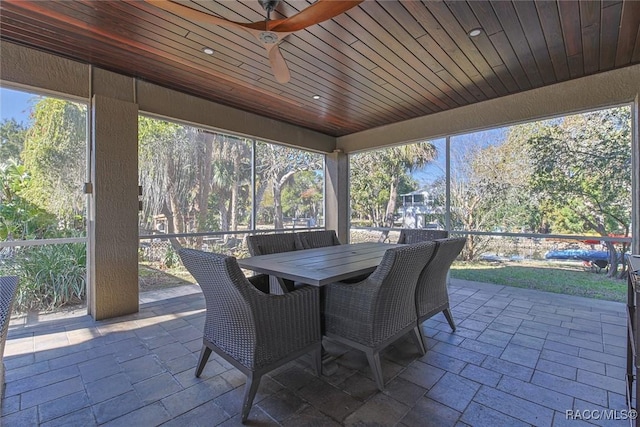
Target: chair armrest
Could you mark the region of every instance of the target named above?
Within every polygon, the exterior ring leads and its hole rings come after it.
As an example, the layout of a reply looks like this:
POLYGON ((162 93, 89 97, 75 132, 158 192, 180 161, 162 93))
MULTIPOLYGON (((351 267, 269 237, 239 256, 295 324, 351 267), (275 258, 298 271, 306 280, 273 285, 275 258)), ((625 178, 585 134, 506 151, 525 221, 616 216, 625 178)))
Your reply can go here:
POLYGON ((375 311, 374 307, 380 284, 369 279, 352 284, 338 282, 327 285, 325 294, 324 311, 325 331, 329 334, 333 333, 360 342, 370 341, 371 337, 375 311))
POLYGON ((308 286, 282 295, 263 294, 256 291, 248 301, 255 321, 257 344, 256 354, 260 354, 261 350, 267 353, 264 357, 271 358, 288 354, 321 340, 320 317, 320 304, 319 291, 317 287, 308 286))

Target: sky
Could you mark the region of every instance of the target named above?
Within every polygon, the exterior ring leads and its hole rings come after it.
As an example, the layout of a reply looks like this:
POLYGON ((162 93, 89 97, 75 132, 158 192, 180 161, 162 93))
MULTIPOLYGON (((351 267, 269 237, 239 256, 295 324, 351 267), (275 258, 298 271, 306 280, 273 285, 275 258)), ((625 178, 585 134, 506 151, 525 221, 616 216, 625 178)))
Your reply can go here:
POLYGON ((36 95, 30 93, 4 88, 0 88, 0 121, 4 121, 6 119, 13 118, 17 121, 26 124, 29 119, 30 109, 31 105, 29 101, 36 95))

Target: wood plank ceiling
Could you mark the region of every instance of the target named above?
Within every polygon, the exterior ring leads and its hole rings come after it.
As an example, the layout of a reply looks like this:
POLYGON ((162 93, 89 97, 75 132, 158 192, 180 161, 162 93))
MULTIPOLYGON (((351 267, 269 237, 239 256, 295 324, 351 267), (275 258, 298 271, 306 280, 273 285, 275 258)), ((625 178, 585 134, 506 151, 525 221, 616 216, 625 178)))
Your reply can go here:
MULTIPOLYGON (((136 77, 210 100, 336 136, 343 135, 629 65, 640 63, 640 0, 547 1, 516 0, 482 1, 366 1, 333 19, 291 34, 279 45, 291 72, 291 80, 284 85, 275 81, 264 48, 244 31, 191 21, 143 1, 92 1, 88 0, 42 1, 4 0, 0 2, 0 38, 136 77), (472 39, 467 33, 477 27, 483 32, 472 39), (202 52, 207 46, 216 52, 211 56, 202 52)), ((239 22, 263 21, 265 14, 257 0, 233 1, 180 1, 192 8, 239 22)), ((307 7, 311 1, 287 0, 281 2, 271 19, 290 16, 307 7)))

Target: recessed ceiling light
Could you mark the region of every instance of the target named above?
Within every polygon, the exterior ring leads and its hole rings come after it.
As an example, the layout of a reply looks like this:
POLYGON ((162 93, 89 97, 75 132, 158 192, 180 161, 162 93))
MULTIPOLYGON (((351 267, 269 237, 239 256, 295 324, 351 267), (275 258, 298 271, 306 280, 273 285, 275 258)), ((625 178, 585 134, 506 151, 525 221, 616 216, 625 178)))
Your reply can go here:
POLYGON ((469 31, 468 34, 471 37, 475 37, 479 36, 482 32, 482 29, 480 28, 474 28, 469 31))
POLYGON ((212 55, 216 52, 213 49, 209 48, 203 48, 202 50, 205 54, 212 55))
POLYGON ((317 100, 321 98, 320 95, 315 95, 314 94, 313 99, 317 100))

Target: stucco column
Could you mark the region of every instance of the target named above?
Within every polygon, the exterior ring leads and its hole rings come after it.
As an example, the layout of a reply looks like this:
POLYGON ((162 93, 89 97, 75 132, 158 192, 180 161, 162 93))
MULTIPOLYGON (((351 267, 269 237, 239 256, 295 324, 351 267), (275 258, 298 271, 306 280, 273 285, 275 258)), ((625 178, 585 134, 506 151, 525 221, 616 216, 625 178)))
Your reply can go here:
POLYGON ((341 242, 345 243, 349 243, 349 214, 350 210, 349 201, 349 159, 347 154, 337 150, 332 153, 326 155, 325 166, 325 228, 335 230, 341 242))
POLYGON ((631 252, 635 254, 640 254, 640 94, 636 96, 632 109, 632 195, 632 241, 631 252))
POLYGON ((92 99, 93 115, 92 119, 91 160, 91 181, 93 185, 90 206, 88 231, 89 235, 88 265, 92 273, 88 289, 89 313, 97 320, 138 312, 138 155, 137 151, 138 109, 137 104, 95 94, 92 99))

